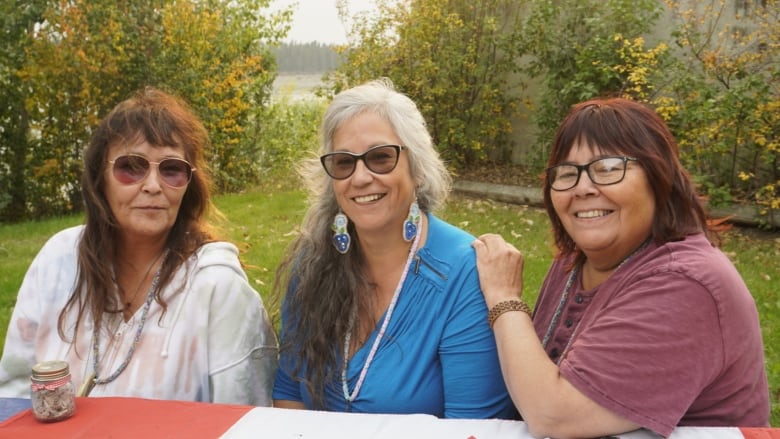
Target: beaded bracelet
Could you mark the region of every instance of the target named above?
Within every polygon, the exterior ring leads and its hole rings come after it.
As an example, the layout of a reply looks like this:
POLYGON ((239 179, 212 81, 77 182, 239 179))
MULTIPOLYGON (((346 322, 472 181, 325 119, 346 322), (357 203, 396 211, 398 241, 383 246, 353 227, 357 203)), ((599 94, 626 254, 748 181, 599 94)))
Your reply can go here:
POLYGON ((502 314, 509 311, 521 311, 526 313, 530 318, 532 315, 532 311, 526 303, 519 299, 514 299, 512 300, 504 301, 495 305, 489 310, 488 319, 489 326, 492 328, 495 321, 502 314))

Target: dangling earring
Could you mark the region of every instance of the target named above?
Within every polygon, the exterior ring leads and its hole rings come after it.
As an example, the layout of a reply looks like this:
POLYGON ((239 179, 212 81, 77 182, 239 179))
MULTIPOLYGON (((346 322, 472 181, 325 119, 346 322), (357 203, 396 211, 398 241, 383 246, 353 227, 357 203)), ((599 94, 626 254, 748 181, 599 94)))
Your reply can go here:
POLYGON ((349 250, 351 239, 349 234, 347 233, 348 219, 343 213, 339 212, 335 217, 332 226, 332 230, 334 231, 333 244, 339 253, 346 254, 349 250))
POLYGON ((408 217, 404 223, 403 228, 403 239, 407 242, 412 241, 417 234, 418 228, 418 224, 420 220, 420 210, 416 200, 410 205, 408 217))

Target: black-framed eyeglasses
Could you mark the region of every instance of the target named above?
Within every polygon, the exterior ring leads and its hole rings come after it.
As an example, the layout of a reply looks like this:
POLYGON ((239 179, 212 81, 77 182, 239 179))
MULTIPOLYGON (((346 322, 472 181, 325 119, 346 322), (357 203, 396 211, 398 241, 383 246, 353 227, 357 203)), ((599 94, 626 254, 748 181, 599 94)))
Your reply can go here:
POLYGON ((611 185, 621 182, 625 176, 628 162, 637 160, 636 158, 621 156, 613 156, 609 157, 603 157, 592 161, 584 165, 564 164, 551 167, 546 170, 547 179, 551 189, 558 191, 564 191, 575 187, 578 183, 582 172, 586 171, 591 181, 597 185, 611 185))
POLYGON ((169 186, 176 188, 181 188, 185 186, 190 182, 192 175, 196 170, 190 163, 185 160, 177 158, 168 158, 164 159, 159 162, 153 162, 140 155, 132 154, 127 154, 108 161, 112 166, 112 171, 114 178, 122 184, 129 185, 138 183, 145 179, 149 174, 152 165, 157 166, 162 181, 169 186))
POLYGON ((392 172, 395 168, 398 162, 401 150, 405 149, 405 146, 393 145, 379 145, 370 148, 363 153, 359 154, 344 151, 328 153, 319 158, 325 170, 330 177, 337 180, 345 179, 349 177, 354 173, 356 166, 358 160, 362 160, 368 169, 375 174, 386 174, 392 172))

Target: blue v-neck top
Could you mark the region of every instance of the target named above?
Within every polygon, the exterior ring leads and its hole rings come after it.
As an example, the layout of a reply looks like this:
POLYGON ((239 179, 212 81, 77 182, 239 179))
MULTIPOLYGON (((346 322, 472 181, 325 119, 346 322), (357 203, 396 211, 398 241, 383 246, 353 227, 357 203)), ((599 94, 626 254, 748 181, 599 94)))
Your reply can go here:
MULTIPOLYGON (((474 251, 471 246, 473 236, 428 213, 428 236, 423 248, 419 249, 413 260, 385 334, 371 363, 357 399, 350 404, 344 398, 340 376, 326 389, 325 398, 326 410, 374 413, 421 413, 450 418, 516 418, 516 413, 502 378, 494 336, 486 320, 486 305, 479 285, 474 251)), ((291 376, 294 352, 288 350, 282 354, 273 392, 273 399, 303 402, 307 408, 313 408, 304 384, 291 376)), ((353 390, 382 323, 382 318, 368 339, 349 361, 347 373, 349 392, 353 390)), ((283 308, 282 324, 289 318, 283 308)))

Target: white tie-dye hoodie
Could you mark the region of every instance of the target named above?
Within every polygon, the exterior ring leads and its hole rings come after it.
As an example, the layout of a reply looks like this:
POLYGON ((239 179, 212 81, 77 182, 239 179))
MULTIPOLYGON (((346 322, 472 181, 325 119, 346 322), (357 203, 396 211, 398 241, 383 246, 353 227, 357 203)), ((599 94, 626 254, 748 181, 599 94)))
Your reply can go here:
MULTIPOLYGON (((96 385, 89 396, 127 396, 157 399, 230 403, 269 406, 273 379, 277 365, 278 344, 275 332, 259 295, 250 285, 239 261, 237 247, 224 241, 205 245, 179 269, 164 293, 169 308, 163 317, 161 307, 153 301, 133 356, 125 370, 112 383, 96 385), (184 281, 184 288, 176 292, 184 281)), ((93 323, 89 314, 81 323, 76 345, 63 341, 57 333, 58 317, 73 289, 77 270, 77 246, 84 226, 78 226, 58 232, 46 243, 31 264, 20 288, 8 330, 0 366, 0 397, 30 397, 30 370, 37 361, 64 360, 68 362, 74 385, 78 388, 93 371, 93 323)), ((125 323, 120 314, 106 315, 99 336, 99 354, 98 377, 104 378, 112 374, 124 361, 134 341, 143 310, 143 306, 125 323)), ((75 311, 69 314, 70 328, 75 320, 75 311)))

